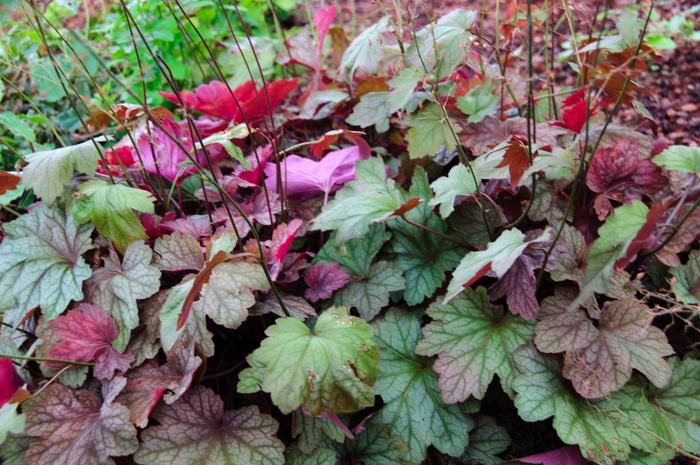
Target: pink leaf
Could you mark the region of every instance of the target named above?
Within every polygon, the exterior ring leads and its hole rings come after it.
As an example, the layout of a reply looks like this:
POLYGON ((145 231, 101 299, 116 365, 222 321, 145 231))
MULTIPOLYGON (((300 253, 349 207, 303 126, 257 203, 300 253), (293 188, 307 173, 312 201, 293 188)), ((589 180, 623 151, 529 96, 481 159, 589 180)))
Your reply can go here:
MULTIPOLYGON (((49 323, 49 327, 57 337, 65 341, 56 344, 48 353, 50 358, 83 362, 96 362, 94 369, 94 375, 101 379, 112 379, 115 370, 127 371, 134 357, 129 348, 123 355, 113 348, 111 342, 118 337, 118 328, 112 316, 95 306, 88 304, 80 304, 77 310, 69 310, 65 316, 60 316, 49 323)), ((60 363, 48 362, 49 367, 60 369, 66 365, 60 363)))
POLYGON ((518 461, 532 464, 555 465, 586 465, 588 462, 581 454, 578 446, 567 446, 562 448, 543 453, 533 455, 516 459, 518 461))
MULTIPOLYGON (((321 160, 317 162, 295 155, 291 155, 281 162, 281 173, 282 183, 288 196, 307 199, 324 192, 326 196, 355 178, 355 166, 357 162, 364 159, 358 146, 353 146, 329 153, 321 160)), ((267 177, 265 181, 268 190, 276 190, 277 180, 276 164, 268 163, 265 167, 264 171, 267 177)))
POLYGON ((317 46, 318 52, 322 51, 324 41, 332 23, 337 10, 334 5, 327 8, 319 8, 313 16, 313 24, 318 35, 318 42, 317 46))
POLYGON ((24 386, 25 382, 16 371, 10 358, 0 358, 0 407, 6 404, 20 388, 24 386))
POLYGON ((332 292, 341 288, 352 279, 345 269, 339 268, 337 262, 332 262, 327 264, 321 264, 315 265, 308 269, 304 277, 305 282, 309 287, 305 293, 305 297, 312 302, 315 302, 322 299, 327 299, 332 296, 332 292))

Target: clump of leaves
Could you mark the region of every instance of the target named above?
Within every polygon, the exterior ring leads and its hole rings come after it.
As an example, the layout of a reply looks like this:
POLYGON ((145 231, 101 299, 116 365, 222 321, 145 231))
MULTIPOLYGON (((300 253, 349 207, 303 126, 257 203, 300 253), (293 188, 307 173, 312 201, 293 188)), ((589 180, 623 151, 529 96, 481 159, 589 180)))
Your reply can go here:
POLYGON ((0 452, 7 463, 113 463, 117 459, 139 463, 336 464, 500 463, 501 458, 519 456, 518 443, 509 446, 514 412, 524 422, 539 422, 567 446, 542 445, 523 462, 662 462, 675 454, 700 455, 698 420, 697 306, 700 301, 700 254, 696 240, 700 153, 696 148, 662 145, 644 125, 628 128, 612 120, 620 105, 639 109, 637 76, 651 47, 644 43, 644 20, 621 16, 616 34, 577 47, 576 62, 555 71, 576 73, 577 89, 563 89, 550 77, 523 79, 520 46, 531 49, 558 13, 567 22, 571 11, 512 3, 493 39, 473 11, 456 9, 420 29, 386 15, 351 39, 334 22, 336 7, 318 9, 309 26, 287 36, 276 62, 298 77, 264 80, 262 66, 247 79, 223 75, 192 90, 159 89, 173 110, 126 102, 110 110, 116 126, 104 128, 112 137, 32 153, 20 174, 2 173, 0 199, 3 213, 0 273, 2 328, 0 335, 0 452), (39 200, 28 206, 28 191, 39 200))

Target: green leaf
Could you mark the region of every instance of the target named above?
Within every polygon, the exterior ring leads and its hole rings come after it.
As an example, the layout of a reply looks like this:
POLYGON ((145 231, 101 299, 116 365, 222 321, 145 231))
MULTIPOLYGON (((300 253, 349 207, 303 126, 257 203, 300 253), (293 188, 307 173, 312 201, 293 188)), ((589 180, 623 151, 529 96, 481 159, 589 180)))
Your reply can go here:
POLYGON ((447 177, 444 176, 439 178, 430 185, 435 193, 435 197, 430 200, 429 205, 434 206, 439 205, 440 215, 444 220, 454 211, 454 203, 457 196, 470 196, 476 192, 477 186, 474 181, 475 178, 469 170, 471 169, 462 164, 458 164, 451 169, 447 177))
POLYGON ((355 239, 338 248, 334 247, 336 231, 334 232, 316 257, 315 261, 323 263, 337 262, 349 271, 353 279, 341 289, 336 292, 333 298, 334 305, 341 306, 355 307, 363 319, 369 321, 377 315, 389 302, 390 292, 403 290, 406 286, 406 280, 402 277, 403 271, 400 267, 389 262, 383 261, 372 264, 375 256, 386 241, 391 237, 391 233, 385 232, 385 226, 375 224, 370 227, 368 233, 363 240, 355 239))
POLYGON ((445 301, 448 302, 465 289, 471 285, 488 271, 492 270, 498 278, 502 277, 530 244, 547 241, 550 235, 550 229, 545 229, 541 236, 531 241, 525 241, 525 235, 515 228, 503 232, 494 242, 490 242, 485 251, 470 252, 463 258, 453 273, 453 277, 448 287, 445 301))
POLYGON ((410 69, 405 68, 399 70, 395 76, 387 82, 392 90, 389 94, 388 99, 388 111, 390 115, 404 109, 413 96, 414 91, 420 80, 424 74, 416 68, 410 69))
POLYGON ((637 15, 629 12, 623 12, 617 22, 617 26, 624 40, 625 44, 629 47, 636 46, 639 40, 639 35, 644 27, 644 21, 637 17, 637 15))
POLYGON ((352 113, 347 119, 347 123, 365 128, 375 124, 378 133, 386 132, 389 128, 390 118, 392 114, 404 109, 412 98, 421 75, 416 69, 400 69, 396 76, 386 83, 393 89, 389 91, 371 92, 361 96, 359 102, 355 106, 352 113))
POLYGON ((387 425, 391 434, 399 434, 410 447, 404 459, 414 463, 421 463, 426 457, 428 446, 433 445, 442 453, 456 457, 462 454, 469 441, 468 431, 474 426, 461 411, 458 405, 445 405, 440 397, 437 375, 431 368, 431 360, 415 354, 415 347, 421 337, 420 323, 415 317, 397 309, 391 309, 384 317, 374 322, 376 340, 380 348, 381 358, 376 387, 384 402, 383 408, 373 416, 372 421, 387 425))
POLYGON ((475 463, 486 465, 499 465, 504 461, 495 455, 506 450, 511 442, 511 440, 505 429, 497 424, 495 419, 489 416, 480 415, 476 417, 476 424, 475 429, 469 434, 469 444, 463 455, 458 460, 459 463, 470 464, 475 463))
POLYGON ((515 398, 515 405, 521 418, 528 422, 541 421, 554 416, 553 425, 562 441, 568 444, 578 444, 583 456, 599 463, 611 464, 618 460, 626 460, 630 451, 630 446, 616 427, 616 423, 609 417, 601 414, 596 402, 584 399, 577 394, 566 380, 561 377, 562 363, 554 356, 540 354, 532 344, 519 348, 514 354, 518 369, 522 373, 513 380, 512 387, 517 394, 515 398))
POLYGON ((700 304, 700 251, 694 250, 690 252, 687 264, 671 268, 669 271, 676 279, 673 284, 673 290, 676 296, 681 299, 684 303, 692 305, 695 304, 700 304))
POLYGON ((17 410, 20 405, 19 403, 10 403, 9 401, 0 407, 0 446, 8 439, 8 434, 13 433, 18 435, 23 433, 25 429, 26 415, 17 413, 17 410))
POLYGON ((427 313, 434 321, 423 328, 424 339, 418 342, 415 353, 430 356, 438 354, 438 359, 434 365, 434 370, 440 374, 439 386, 441 390, 443 400, 448 403, 464 401, 471 395, 479 399, 483 398, 494 374, 498 374, 504 391, 512 395, 511 383, 516 374, 515 365, 512 354, 514 350, 532 339, 534 322, 529 322, 520 317, 504 311, 503 306, 495 307, 491 306, 488 295, 482 286, 475 291, 469 288, 447 304, 439 301, 430 306, 427 313))
POLYGON ((192 305, 210 317, 218 324, 233 329, 237 328, 248 316, 248 309, 255 304, 254 290, 269 290, 269 283, 260 264, 241 261, 227 262, 217 265, 211 273, 208 283, 203 285, 201 292, 203 296, 192 305))
POLYGON ((341 445, 326 439, 323 444, 325 448, 335 450, 339 457, 338 463, 361 463, 367 465, 410 465, 403 458, 407 451, 408 447, 398 435, 391 435, 387 426, 371 422, 366 429, 353 440, 348 439, 341 445))
POLYGON ((381 133, 385 132, 389 129, 390 117, 391 116, 389 99, 391 94, 385 90, 380 92, 372 92, 362 95, 359 102, 355 106, 352 113, 347 118, 346 123, 364 128, 375 125, 377 132, 381 133))
POLYGON ((497 107, 499 101, 499 97, 493 93, 492 85, 482 84, 470 90, 465 96, 457 98, 457 106, 464 114, 469 116, 467 120, 470 123, 479 123, 492 111, 497 107))
POLYGON ((324 439, 327 438, 342 444, 348 434, 330 419, 325 417, 315 417, 303 413, 302 409, 298 409, 293 412, 292 433, 292 437, 298 437, 297 445, 301 451, 307 454, 311 454, 324 439))
POLYGON ((361 319, 350 316, 344 307, 331 307, 319 316, 313 331, 295 318, 281 318, 265 332, 268 337, 262 341, 261 346, 249 356, 249 362, 260 362, 266 366, 261 389, 271 394, 273 401, 285 415, 303 405, 311 415, 351 412, 374 404, 373 386, 376 379, 379 349, 371 339, 373 331, 371 327, 361 319))
POLYGON ((406 281, 403 276, 403 268, 386 261, 379 261, 371 266, 366 276, 354 276, 352 280, 334 295, 333 300, 335 305, 355 307, 364 320, 371 321, 389 302, 390 292, 406 289, 406 281))
POLYGON ((697 415, 700 410, 700 360, 694 360, 687 357, 682 362, 675 356, 669 360, 673 371, 673 374, 666 388, 660 388, 649 387, 647 396, 664 417, 668 419, 683 449, 696 454, 700 454, 700 420, 697 415))
POLYGON ((407 200, 405 191, 396 185, 392 179, 387 179, 384 163, 380 158, 371 158, 357 163, 356 168, 355 180, 350 182, 342 189, 336 193, 335 199, 323 208, 322 213, 313 220, 312 230, 336 230, 334 242, 336 247, 341 245, 354 238, 361 238, 368 233, 370 224, 385 221, 407 200))
MULTIPOLYGON (((186 329, 186 325, 177 330, 177 322, 185 301, 194 284, 194 280, 192 275, 188 275, 177 285, 167 290, 167 298, 162 304, 159 312, 160 330, 160 341, 163 348, 166 352, 170 351, 178 339, 186 329)), ((191 313, 188 318, 188 322, 193 319, 191 313)), ((193 305, 193 310, 199 309, 193 305)))
POLYGON ((99 233, 113 242, 118 251, 123 254, 130 243, 139 240, 144 240, 148 237, 135 212, 154 213, 154 197, 146 191, 121 184, 108 184, 103 181, 91 181, 81 185, 79 189, 81 196, 76 202, 73 209, 73 213, 78 221, 83 222, 92 221, 99 233))
POLYGON ((694 412, 689 408, 694 404, 698 404, 696 395, 698 388, 690 384, 699 378, 696 364, 693 374, 679 368, 678 358, 671 359, 678 373, 674 373, 675 381, 680 382, 680 389, 674 385, 674 402, 680 401, 683 413, 679 415, 666 411, 640 378, 634 378, 621 390, 610 395, 608 404, 601 406, 601 413, 617 422, 617 428, 632 446, 656 455, 675 454, 679 449, 695 454, 700 448, 700 430, 694 412))
POLYGON ((441 17, 436 23, 430 24, 418 31, 415 39, 407 51, 405 61, 411 67, 417 67, 423 70, 423 66, 428 66, 426 72, 433 71, 441 78, 449 76, 455 66, 461 62, 469 51, 472 35, 470 31, 476 17, 476 11, 457 9, 448 14, 441 17))
POLYGON ((700 148, 675 145, 666 149, 652 159, 653 162, 660 166, 662 166, 669 170, 700 175, 700 148))
POLYGON ((353 75, 357 69, 368 75, 374 75, 378 72, 380 63, 384 57, 384 42, 382 39, 382 34, 393 29, 389 24, 389 16, 385 16, 361 33, 353 40, 345 51, 339 69, 339 74, 346 76, 348 81, 352 81, 353 75))
POLYGON ((35 142, 36 138, 34 133, 30 126, 24 121, 14 114, 10 112, 2 112, 0 115, 0 125, 3 126, 16 136, 23 138, 31 142, 35 142))
MULTIPOLYGON (((394 263, 403 269, 406 286, 403 296, 409 305, 419 304, 427 297, 431 297, 444 281, 446 272, 455 268, 467 250, 431 232, 408 223, 402 219, 391 220, 389 226, 392 231, 392 237, 388 249, 394 256, 394 263)), ((423 199, 422 203, 405 214, 406 219, 424 225, 445 235, 451 235, 451 229, 446 222, 433 213, 428 203, 433 198, 427 176, 422 167, 418 166, 415 171, 409 197, 423 199)))
POLYGON ((220 144, 230 156, 237 160, 244 168, 249 169, 251 168, 250 162, 246 160, 241 149, 230 141, 233 139, 244 139, 250 135, 247 124, 240 124, 228 127, 225 131, 215 133, 194 144, 196 149, 202 149, 202 147, 214 144, 220 144))
POLYGON ((142 442, 133 460, 142 464, 206 464, 245 464, 278 465, 284 464, 284 444, 274 436, 279 426, 278 422, 268 415, 260 414, 257 406, 248 406, 235 410, 224 411, 224 403, 212 390, 197 385, 172 405, 161 404, 154 410, 152 417, 158 421, 159 425, 146 428, 141 434, 142 442))
POLYGON ((368 232, 362 239, 354 239, 339 247, 335 246, 335 238, 336 232, 332 233, 331 235, 314 259, 314 263, 329 263, 336 262, 345 268, 353 275, 360 277, 368 274, 375 257, 384 244, 391 238, 391 233, 387 232, 384 224, 374 224, 369 227, 368 232))
POLYGON ((33 153, 25 157, 28 162, 22 173, 22 180, 28 188, 33 188, 37 196, 41 197, 46 204, 51 205, 62 193, 65 185, 71 180, 74 170, 91 176, 95 174, 102 150, 101 146, 92 140, 76 145, 52 150, 33 153))
POLYGON ((324 448, 319 448, 307 455, 293 444, 285 449, 285 465, 336 465, 336 454, 334 451, 324 448))
POLYGON ((250 366, 239 373, 239 381, 237 385, 237 392, 244 394, 252 394, 260 391, 262 382, 265 372, 265 364, 255 360, 247 360, 250 366))
POLYGON ((117 351, 123 352, 127 345, 130 337, 130 333, 139 323, 137 299, 145 299, 159 291, 161 272, 151 264, 153 253, 150 247, 146 246, 142 240, 130 244, 125 251, 123 264, 113 250, 105 260, 104 267, 95 270, 92 277, 88 280, 87 285, 90 290, 90 302, 100 308, 108 311, 114 318, 119 328, 119 334, 112 344, 117 351))
POLYGON ((452 132, 458 133, 462 130, 457 124, 448 120, 443 113, 443 109, 440 104, 429 103, 420 111, 412 114, 404 120, 405 125, 410 128, 405 138, 408 145, 409 154, 411 158, 420 158, 424 156, 434 156, 443 146, 447 152, 451 152, 455 150, 457 146, 456 139, 452 132))
POLYGON ((82 283, 92 274, 89 265, 83 260, 82 255, 93 247, 91 236, 93 229, 92 225, 81 225, 59 205, 49 208, 46 204, 36 206, 30 212, 9 223, 3 224, 6 236, 0 246, 0 294, 2 298, 0 309, 4 310, 3 318, 5 323, 16 325, 36 306, 40 306, 46 319, 51 320, 61 314, 67 307, 71 300, 79 301, 83 300, 82 283))
POLYGON ((608 217, 605 222, 598 230, 599 237, 592 245, 587 256, 587 267, 584 281, 581 287, 581 292, 568 309, 573 310, 586 301, 595 293, 604 293, 609 287, 614 271, 615 262, 625 255, 627 249, 639 231, 646 222, 646 216, 649 210, 641 201, 636 200, 629 204, 625 204, 615 209, 614 214, 608 217))

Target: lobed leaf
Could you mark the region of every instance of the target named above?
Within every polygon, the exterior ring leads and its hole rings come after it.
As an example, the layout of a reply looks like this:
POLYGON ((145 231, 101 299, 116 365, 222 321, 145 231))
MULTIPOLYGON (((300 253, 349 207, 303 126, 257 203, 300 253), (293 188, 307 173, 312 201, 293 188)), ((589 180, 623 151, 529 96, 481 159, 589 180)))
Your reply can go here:
POLYGON ((4 301, 0 306, 4 309, 3 318, 4 322, 14 325, 18 325, 34 307, 40 306, 47 320, 55 318, 66 309, 71 300, 79 301, 83 299, 82 284, 91 275, 91 271, 81 255, 93 247, 90 237, 93 230, 92 225, 81 225, 59 205, 50 208, 43 204, 35 207, 31 212, 3 225, 6 236, 0 246, 0 292, 4 301))
POLYGON ((391 434, 399 434, 408 446, 408 452, 403 458, 413 463, 418 463, 425 460, 428 446, 433 445, 442 453, 456 457, 461 455, 469 442, 468 432, 474 424, 464 416, 458 405, 445 405, 441 399, 436 374, 432 369, 430 359, 415 354, 416 345, 421 338, 420 323, 414 316, 396 309, 390 309, 382 319, 374 320, 375 338, 380 349, 381 359, 376 387, 384 402, 382 409, 372 417, 372 421, 387 425, 391 434))
POLYGON ((46 388, 44 398, 31 404, 27 409, 27 423, 26 434, 33 437, 26 455, 27 464, 46 463, 71 465, 78 463, 87 465, 114 464, 110 456, 124 456, 135 452, 138 446, 135 427, 129 423, 129 412, 127 408, 114 402, 114 398, 127 382, 124 378, 118 378, 110 383, 103 385, 102 393, 104 401, 90 391, 81 390, 74 393, 68 388, 59 384, 51 384, 46 388))
POLYGON ((350 316, 344 307, 331 307, 319 316, 313 331, 295 318, 281 318, 266 330, 267 337, 258 349, 249 356, 249 363, 259 363, 265 366, 261 387, 265 391, 271 393, 273 402, 286 414, 302 406, 311 414, 351 412, 374 404, 374 393, 372 387, 376 381, 379 349, 371 339, 373 331, 371 327, 361 319, 350 316))
POLYGON ((73 209, 74 216, 80 222, 92 221, 99 233, 112 241, 119 252, 124 253, 129 244, 138 240, 144 240, 148 238, 144 229, 135 212, 136 211, 154 214, 154 197, 146 191, 121 184, 108 184, 103 181, 91 181, 80 185, 79 191, 81 196, 76 202, 73 209))
POLYGON ((198 386, 189 391, 175 403, 161 405, 155 409, 152 416, 159 422, 159 426, 151 426, 141 433, 143 442, 134 457, 136 463, 147 464, 153 463, 196 464, 214 463, 221 464, 234 464, 253 463, 263 465, 282 465, 284 461, 283 453, 284 444, 274 436, 278 428, 278 422, 268 415, 260 414, 257 406, 250 406, 232 411, 224 411, 223 401, 210 389, 198 386))
POLYGON ((601 414, 596 404, 581 398, 560 375, 562 367, 560 361, 554 356, 541 354, 532 344, 520 348, 513 354, 520 374, 513 380, 512 387, 516 393, 515 405, 521 418, 530 422, 544 420, 553 416, 553 425, 562 441, 568 444, 578 444, 583 456, 599 463, 612 464, 617 460, 626 460, 630 452, 629 444, 617 428, 617 424, 610 418, 601 414))
POLYGON ((502 386, 505 392, 512 394, 511 383, 517 373, 512 354, 518 347, 532 340, 534 324, 509 313, 504 313, 503 307, 491 307, 485 288, 480 287, 475 291, 469 288, 450 302, 439 301, 428 307, 427 314, 435 320, 423 328, 424 337, 416 346, 416 354, 430 356, 438 354, 438 359, 434 365, 434 369, 440 376, 439 382, 442 398, 446 403, 454 403, 466 400, 470 395, 482 400, 494 374, 498 374, 502 386))
POLYGON ((128 245, 122 263, 114 251, 110 249, 110 255, 104 259, 104 267, 95 270, 92 277, 86 283, 89 290, 89 301, 98 307, 107 310, 115 320, 119 329, 119 334, 113 343, 116 350, 123 351, 126 347, 130 338, 130 331, 138 326, 138 315, 137 300, 147 298, 159 291, 161 273, 151 264, 153 252, 143 241, 136 241, 128 245))

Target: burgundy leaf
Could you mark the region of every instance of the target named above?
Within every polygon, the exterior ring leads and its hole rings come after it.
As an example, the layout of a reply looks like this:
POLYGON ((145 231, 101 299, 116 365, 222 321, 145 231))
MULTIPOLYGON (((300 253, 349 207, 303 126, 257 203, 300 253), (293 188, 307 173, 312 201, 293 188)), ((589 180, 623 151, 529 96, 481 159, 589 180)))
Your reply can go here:
POLYGON ((514 314, 522 316, 525 320, 533 320, 537 317, 539 310, 539 304, 535 295, 536 291, 536 278, 533 270, 541 267, 541 260, 538 265, 530 256, 523 254, 515 261, 511 267, 494 285, 489 288, 489 295, 494 300, 506 295, 506 301, 508 309, 514 314))
POLYGON ((157 360, 153 359, 126 373, 127 383, 115 400, 129 409, 130 413, 130 421, 138 427, 142 428, 147 425, 149 415, 162 396, 167 404, 173 404, 189 387, 195 373, 202 363, 202 359, 194 355, 193 345, 178 341, 168 355, 166 364, 159 366, 157 360))
MULTIPOLYGON (((363 159, 363 153, 357 145, 326 154, 322 160, 315 161, 295 155, 288 156, 280 163, 281 182, 288 196, 307 199, 324 192, 326 199, 330 193, 342 187, 346 183, 355 179, 355 164, 363 159)), ((277 165, 268 162, 264 170, 267 177, 265 181, 268 190, 275 191, 277 183, 277 165)))
MULTIPOLYGON (((128 348, 123 355, 113 348, 111 342, 118 337, 118 327, 110 314, 90 304, 80 304, 77 310, 69 310, 65 316, 60 316, 49 323, 49 327, 57 337, 63 339, 47 352, 50 358, 83 362, 96 362, 94 369, 94 375, 101 379, 112 379, 115 369, 126 373, 134 357, 128 348)), ((52 362, 46 364, 53 368, 59 369, 64 368, 64 364, 52 362)))
POLYGON ((603 194, 609 198, 621 202, 641 197, 641 194, 653 194, 659 191, 668 183, 668 179, 662 174, 662 169, 650 160, 644 160, 640 159, 638 142, 632 137, 625 137, 608 148, 601 148, 597 150, 592 159, 587 178, 587 185, 592 191, 603 194))
POLYGON ((14 394, 26 384, 16 371, 12 362, 12 359, 8 358, 0 358, 0 408, 4 405, 12 398, 14 394))
POLYGON ((309 287, 305 293, 305 297, 312 302, 330 298, 333 292, 341 288, 352 279, 345 269, 339 267, 335 261, 330 263, 323 263, 315 265, 309 268, 304 277, 304 280, 309 287))
MULTIPOLYGON (((275 281, 282 284, 287 283, 292 283, 298 281, 300 277, 299 273, 311 266, 307 259, 314 257, 312 253, 304 252, 298 253, 292 252, 285 255, 282 265, 282 271, 275 281)), ((297 234, 302 235, 303 226, 297 234)))

